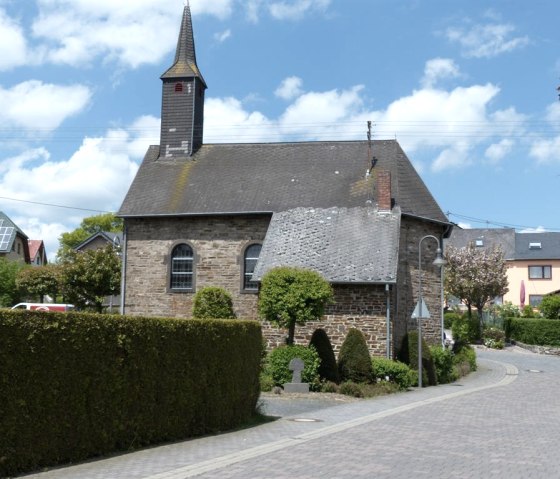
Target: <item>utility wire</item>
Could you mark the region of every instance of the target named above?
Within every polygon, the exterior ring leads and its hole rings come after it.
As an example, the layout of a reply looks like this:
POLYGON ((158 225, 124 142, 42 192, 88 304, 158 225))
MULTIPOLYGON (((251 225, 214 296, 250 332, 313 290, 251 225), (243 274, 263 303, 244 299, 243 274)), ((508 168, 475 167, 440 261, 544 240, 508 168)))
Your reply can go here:
MULTIPOLYGON (((523 225, 506 223, 503 222, 484 219, 477 218, 459 214, 448 211, 446 214, 447 216, 451 216, 481 224, 497 226, 505 228, 524 229, 532 229, 536 230, 537 228, 534 226, 523 225)), ((560 228, 550 228, 541 226, 548 232, 560 231, 560 228)))
POLYGON ((4 197, 0 196, 0 199, 21 202, 25 203, 51 207, 62 208, 67 209, 84 211, 102 213, 115 213, 103 210, 83 208, 64 205, 60 205, 34 201, 26 200, 15 198, 4 197))

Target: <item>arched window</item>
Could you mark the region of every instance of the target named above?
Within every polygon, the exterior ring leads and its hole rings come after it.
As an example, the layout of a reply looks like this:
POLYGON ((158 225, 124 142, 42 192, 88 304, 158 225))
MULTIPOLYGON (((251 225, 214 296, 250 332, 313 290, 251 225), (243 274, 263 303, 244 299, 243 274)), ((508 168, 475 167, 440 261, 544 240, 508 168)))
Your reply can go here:
POLYGON ((183 84, 179 82, 175 84, 175 92, 182 92, 183 90, 183 84))
POLYGON ((243 265, 243 289, 247 291, 258 291, 258 283, 254 281, 250 281, 254 271, 261 251, 262 245, 258 244, 251 244, 245 249, 243 265))
POLYGON ((193 250, 189 245, 182 243, 184 244, 179 244, 173 248, 171 257, 170 289, 178 291, 192 291, 194 287, 194 257, 193 250))

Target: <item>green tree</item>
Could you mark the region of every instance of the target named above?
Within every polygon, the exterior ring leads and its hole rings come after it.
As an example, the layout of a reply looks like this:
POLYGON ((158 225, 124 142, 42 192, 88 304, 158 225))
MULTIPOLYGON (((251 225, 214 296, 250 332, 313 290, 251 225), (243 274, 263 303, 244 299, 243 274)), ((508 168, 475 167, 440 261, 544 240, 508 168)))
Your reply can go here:
POLYGON ((293 344, 296 324, 304 324, 309 321, 320 319, 324 313, 325 305, 333 301, 333 291, 329 283, 317 272, 300 268, 288 267, 278 267, 270 270, 262 279, 259 297, 258 309, 261 316, 275 324, 288 330, 287 344, 293 344))
POLYGON ((551 295, 549 296, 544 296, 539 307, 540 311, 545 319, 560 319, 560 296, 551 295))
POLYGON ((446 249, 445 258, 447 262, 445 269, 445 288, 447 293, 456 297, 464 303, 468 309, 469 317, 472 317, 472 306, 477 309, 479 321, 482 327, 482 312, 486 303, 497 296, 505 294, 508 290, 507 270, 503 252, 500 248, 482 249, 470 245, 463 248, 457 248, 450 246, 446 249))
POLYGON ((7 307, 12 306, 20 302, 21 296, 16 283, 16 279, 19 271, 25 267, 24 263, 17 261, 11 261, 4 258, 0 258, 0 307, 7 307))
POLYGON ((70 259, 71 254, 75 248, 92 235, 102 231, 115 233, 122 232, 123 228, 123 222, 121 218, 117 218, 114 213, 106 213, 84 218, 78 227, 74 231, 63 233, 59 238, 60 247, 57 253, 57 258, 59 262, 64 262, 70 259))
POLYGON ((47 265, 36 267, 27 267, 19 271, 16 280, 16 284, 24 296, 39 297, 39 302, 43 302, 46 295, 56 298, 61 290, 61 269, 59 265, 47 264, 47 265))
POLYGON ((121 267, 121 261, 117 249, 108 244, 105 248, 73 253, 63 267, 63 285, 65 298, 80 308, 91 308, 98 312, 102 312, 104 297, 119 294, 120 289, 121 267))

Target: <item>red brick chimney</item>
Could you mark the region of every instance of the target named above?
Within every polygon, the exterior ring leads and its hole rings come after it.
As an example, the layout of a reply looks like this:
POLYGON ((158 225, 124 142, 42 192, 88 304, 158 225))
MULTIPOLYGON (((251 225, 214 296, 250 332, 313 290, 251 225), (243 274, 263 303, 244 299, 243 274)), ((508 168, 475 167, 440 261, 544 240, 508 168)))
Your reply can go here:
POLYGON ((389 171, 377 171, 377 199, 378 207, 379 211, 391 211, 392 200, 391 195, 391 176, 389 171))

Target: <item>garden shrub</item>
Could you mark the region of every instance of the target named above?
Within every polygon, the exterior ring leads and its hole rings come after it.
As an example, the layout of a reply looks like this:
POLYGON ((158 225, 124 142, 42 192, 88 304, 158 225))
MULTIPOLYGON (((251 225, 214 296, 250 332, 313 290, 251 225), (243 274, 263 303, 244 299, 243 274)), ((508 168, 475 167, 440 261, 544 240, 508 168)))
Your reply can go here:
POLYGON ((360 385, 352 381, 346 381, 341 383, 339 389, 340 394, 342 394, 350 396, 359 398, 363 397, 363 393, 360 385))
POLYGON ((434 361, 436 371, 436 375, 438 384, 445 384, 453 382, 458 379, 459 375, 454 365, 454 355, 451 350, 440 346, 430 346, 430 352, 434 361))
POLYGON ((560 321, 555 319, 530 319, 510 318, 505 321, 505 333, 507 338, 524 343, 532 345, 539 345, 560 347, 560 321))
POLYGON ((453 360, 454 364, 456 367, 460 376, 464 376, 470 372, 477 370, 476 355, 474 348, 467 344, 456 343, 454 344, 453 353, 454 353, 453 360))
POLYGON ((521 312, 521 317, 524 318, 533 318, 537 317, 537 315, 531 305, 525 305, 522 311, 521 312))
POLYGON ((339 393, 339 387, 337 383, 330 381, 325 381, 321 383, 321 389, 320 387, 321 392, 326 393, 339 393))
POLYGON ((310 341, 310 346, 313 346, 316 350, 320 359, 320 363, 318 371, 319 375, 322 380, 330 381, 336 383, 340 383, 336 359, 332 346, 332 345, 327 334, 323 329, 319 328, 314 331, 310 341))
POLYGON ((560 296, 556 295, 552 295, 550 296, 544 296, 541 303, 539 307, 540 311, 545 319, 560 319, 560 296))
POLYGON ((455 341, 466 343, 472 343, 477 341, 480 337, 480 324, 478 315, 474 314, 471 318, 465 315, 455 320, 452 325, 452 336, 455 341))
MULTIPOLYGON (((409 365, 413 370, 418 371, 418 331, 414 330, 415 331, 409 331, 403 338, 400 349, 397 354, 397 359, 402 362, 409 365)), ((423 375, 422 377, 423 385, 428 385, 432 386, 437 384, 437 380, 435 368, 433 360, 431 356, 429 348, 425 340, 422 337, 422 359, 423 375)))
POLYGON ((462 315, 458 313, 454 312, 448 312, 444 313, 444 328, 447 329, 451 329, 454 321, 462 318, 462 315))
POLYGON ((417 372, 412 370, 408 365, 402 362, 381 357, 372 357, 372 364, 373 376, 376 380, 378 382, 387 380, 396 384, 400 389, 405 390, 417 383, 417 372))
POLYGON ((305 365, 302 374, 302 382, 309 383, 312 389, 318 389, 320 386, 320 380, 318 371, 320 362, 319 356, 314 347, 308 347, 301 345, 285 345, 274 349, 269 354, 267 358, 267 363, 264 371, 271 376, 276 386, 282 386, 286 383, 291 383, 293 375, 293 373, 289 368, 290 361, 295 358, 299 358, 303 360, 305 365))
POLYGON ((338 362, 338 368, 340 379, 344 381, 365 382, 370 382, 372 379, 372 372, 371 359, 365 338, 362 332, 357 329, 353 328, 349 330, 340 350, 338 362))
POLYGON ((483 342, 485 346, 490 348, 497 349, 503 349, 505 342, 505 333, 500 329, 492 327, 484 329, 483 336, 483 342))
POLYGON ((235 318, 235 314, 233 310, 233 303, 231 295, 224 288, 214 287, 205 287, 200 290, 194 295, 193 304, 193 317, 197 319, 230 319, 235 318))

